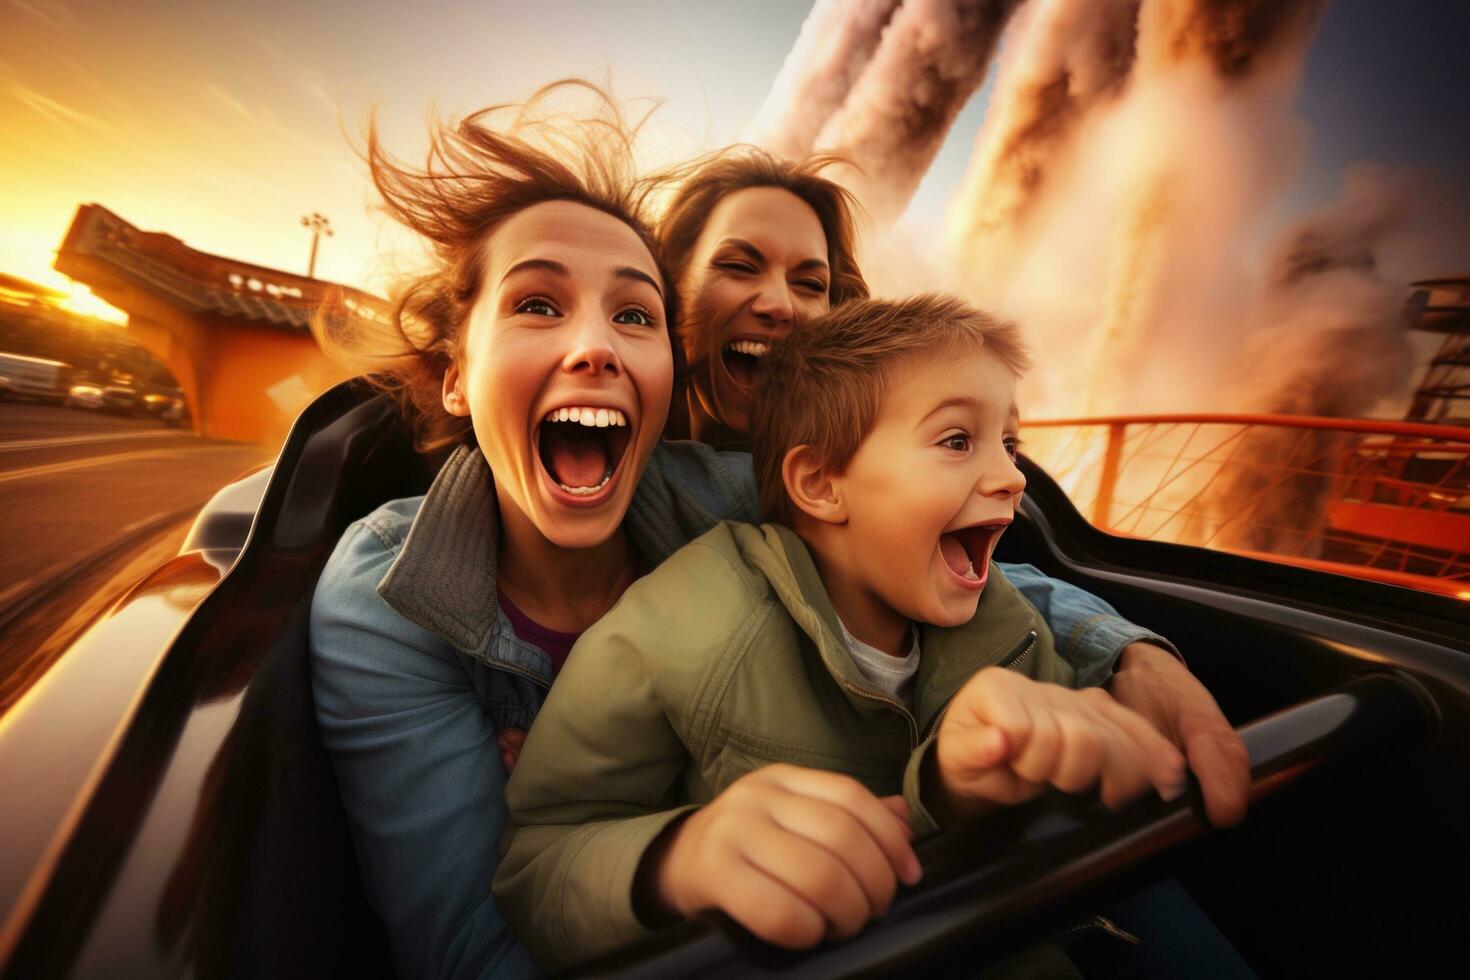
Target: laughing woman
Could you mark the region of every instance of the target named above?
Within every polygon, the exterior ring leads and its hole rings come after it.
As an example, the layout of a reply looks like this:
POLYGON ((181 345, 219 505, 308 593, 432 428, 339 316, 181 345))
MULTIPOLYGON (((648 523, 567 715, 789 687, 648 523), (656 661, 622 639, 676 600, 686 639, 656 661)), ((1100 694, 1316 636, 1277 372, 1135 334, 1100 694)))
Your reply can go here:
POLYGON ((432 245, 433 269, 399 290, 393 349, 374 352, 352 338, 325 336, 357 355, 378 355, 377 382, 398 394, 425 451, 448 455, 426 496, 389 502, 347 529, 321 576, 310 613, 313 689, 323 739, 332 758, 369 899, 388 930, 396 971, 404 977, 520 975, 535 969, 496 911, 490 889, 506 814, 498 731, 529 726, 575 637, 607 611, 635 576, 722 518, 744 515, 751 495, 748 466, 732 469, 718 453, 694 444, 661 445, 677 362, 668 327, 674 294, 657 261, 630 166, 629 130, 601 95, 601 118, 586 124, 523 123, 519 131, 496 129, 491 109, 435 135, 425 168, 404 168, 369 137, 370 171, 390 213, 432 245))

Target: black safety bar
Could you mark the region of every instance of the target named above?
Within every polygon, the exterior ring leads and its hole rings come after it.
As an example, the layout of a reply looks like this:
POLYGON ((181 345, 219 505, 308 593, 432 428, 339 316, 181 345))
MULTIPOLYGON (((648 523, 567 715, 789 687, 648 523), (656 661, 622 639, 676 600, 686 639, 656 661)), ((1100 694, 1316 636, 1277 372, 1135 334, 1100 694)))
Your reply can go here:
MULTIPOLYGON (((1091 799, 1051 794, 934 837, 917 848, 926 876, 918 888, 901 890, 887 916, 854 938, 799 953, 764 944, 724 915, 681 924, 581 967, 576 975, 601 977, 842 976, 900 971, 927 963, 960 944, 996 957, 1040 934, 1024 927, 1042 909, 1093 891, 1173 849, 1211 832, 1197 786, 1170 803, 1152 796, 1116 812, 1091 799)), ((1251 800, 1257 800, 1334 761, 1351 760, 1357 766, 1424 746, 1439 730, 1439 712, 1427 690, 1402 672, 1387 670, 1365 674, 1333 690, 1238 729, 1251 758, 1251 800)))

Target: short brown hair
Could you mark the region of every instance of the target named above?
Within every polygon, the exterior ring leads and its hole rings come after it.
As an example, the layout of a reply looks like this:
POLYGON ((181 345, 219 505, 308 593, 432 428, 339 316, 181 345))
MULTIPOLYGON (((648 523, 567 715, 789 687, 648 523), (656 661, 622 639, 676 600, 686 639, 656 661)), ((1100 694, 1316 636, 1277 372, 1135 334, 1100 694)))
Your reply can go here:
POLYGON ((751 431, 753 459, 763 519, 789 524, 795 515, 782 478, 783 459, 794 446, 810 445, 823 466, 840 471, 851 459, 875 424, 891 372, 900 361, 920 355, 938 358, 984 348, 1019 376, 1030 366, 1029 358, 1015 323, 997 319, 951 296, 924 294, 900 300, 866 300, 849 303, 811 321, 774 343, 766 357, 757 387, 751 431))
MULTIPOLYGON (((505 220, 536 204, 566 200, 600 210, 624 222, 642 239, 657 263, 658 246, 647 214, 650 192, 663 185, 635 177, 634 142, 642 120, 629 124, 613 97, 593 84, 573 79, 550 83, 524 103, 493 106, 474 113, 455 124, 431 123, 429 146, 423 166, 411 166, 391 157, 382 144, 374 120, 370 121, 365 156, 371 177, 389 215, 428 241, 431 259, 429 270, 396 283, 386 330, 369 331, 370 323, 328 307, 315 319, 314 330, 325 351, 368 375, 368 381, 392 393, 414 425, 418 449, 427 453, 472 437, 471 420, 450 414, 442 406, 442 378, 458 355, 462 327, 484 280, 484 242, 505 220), (551 111, 553 96, 592 96, 593 110, 575 115, 551 111)), ((683 354, 674 338, 678 299, 661 262, 665 312, 677 370, 683 354)))

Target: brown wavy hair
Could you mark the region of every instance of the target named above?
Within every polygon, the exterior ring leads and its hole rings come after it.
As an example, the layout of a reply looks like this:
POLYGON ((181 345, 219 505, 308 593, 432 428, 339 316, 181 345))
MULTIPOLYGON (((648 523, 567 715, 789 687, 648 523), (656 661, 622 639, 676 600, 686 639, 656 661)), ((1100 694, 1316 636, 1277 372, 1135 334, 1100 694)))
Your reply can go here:
POLYGON ((591 83, 571 78, 546 85, 525 102, 490 106, 452 124, 431 119, 428 150, 422 166, 413 166, 391 156, 382 143, 375 116, 370 119, 364 156, 384 211, 428 242, 431 267, 394 284, 389 310, 349 309, 344 297, 324 306, 312 327, 324 350, 394 397, 414 427, 416 448, 428 454, 473 437, 470 419, 449 414, 441 404, 444 371, 459 357, 462 326, 480 291, 484 272, 484 242, 504 221, 530 206, 551 201, 570 201, 600 210, 626 223, 650 249, 664 280, 665 312, 677 370, 683 367, 682 348, 675 340, 678 307, 674 281, 658 258, 658 243, 648 213, 651 193, 663 183, 636 175, 634 143, 648 113, 631 122, 607 91, 591 83), (553 103, 565 96, 591 99, 591 111, 559 111, 553 103))
MULTIPOLYGON (((828 296, 831 307, 870 296, 856 258, 856 217, 861 207, 851 192, 820 174, 827 166, 850 163, 838 154, 818 154, 801 161, 783 160, 755 146, 741 145, 721 150, 666 173, 660 179, 678 185, 658 222, 657 233, 661 254, 675 286, 683 282, 696 244, 713 209, 729 194, 750 188, 769 187, 787 190, 814 210, 827 242, 827 257, 830 273, 828 296)), ((677 373, 673 404, 665 434, 672 439, 689 437, 687 411, 682 411, 693 373, 701 369, 702 357, 677 373)), ((692 333, 709 325, 681 321, 676 325, 676 353, 683 356, 680 363, 704 348, 692 333)))
POLYGON ((836 154, 817 154, 799 162, 780 159, 755 146, 737 146, 712 154, 666 176, 680 182, 658 225, 658 240, 669 271, 676 284, 684 278, 695 245, 712 210, 729 194, 749 188, 770 187, 786 190, 809 205, 816 214, 826 237, 830 271, 829 302, 833 308, 852 299, 868 298, 869 291, 856 260, 855 217, 860 207, 851 192, 819 174, 827 167, 848 161, 836 154))

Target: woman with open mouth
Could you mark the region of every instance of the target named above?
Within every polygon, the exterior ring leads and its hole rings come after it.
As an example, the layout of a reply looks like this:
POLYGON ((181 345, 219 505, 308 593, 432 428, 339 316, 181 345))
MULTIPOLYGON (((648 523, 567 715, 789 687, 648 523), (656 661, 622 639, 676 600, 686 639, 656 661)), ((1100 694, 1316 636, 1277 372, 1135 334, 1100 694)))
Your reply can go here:
MULTIPOLYGON (((515 126, 499 127, 495 109, 435 132, 425 166, 412 168, 388 156, 372 132, 367 161, 389 213, 430 244, 431 268, 402 285, 389 337, 340 336, 326 323, 323 344, 368 367, 377 383, 396 394, 425 452, 444 460, 427 495, 388 502, 347 529, 321 575, 310 613, 314 701, 324 743, 332 759, 369 900, 387 929, 397 973, 408 977, 530 974, 535 968, 496 910, 489 888, 506 819, 505 785, 518 745, 578 635, 604 614, 638 575, 723 519, 753 521, 759 512, 749 456, 662 438, 683 351, 672 339, 679 301, 645 218, 643 186, 632 177, 631 131, 608 96, 583 83, 558 83, 554 94, 593 93, 599 113, 585 121, 539 113, 546 89, 524 106, 503 107, 515 126)), ((801 241, 769 241, 732 218, 717 255, 736 285, 778 263, 791 287, 784 304, 742 303, 718 349, 727 374, 705 392, 710 418, 743 423, 724 412, 749 390, 768 342, 799 319, 866 290, 853 262, 845 199, 837 197, 836 224, 791 222, 801 241)), ((1081 664, 1106 662, 1125 639, 1150 636, 1071 586, 1035 575, 1026 588, 1081 664)), ((747 197, 767 218, 787 205, 782 190, 747 197)), ((706 288, 696 304, 722 316, 706 288)))
POLYGON ((606 94, 580 83, 563 83, 508 111, 515 128, 500 127, 496 109, 432 133, 432 151, 422 169, 395 162, 370 133, 367 162, 389 212, 429 243, 433 264, 426 274, 402 284, 390 337, 343 336, 325 323, 323 344, 369 365, 378 384, 397 394, 424 451, 446 458, 426 496, 389 502, 348 529, 321 575, 310 614, 313 690, 323 741, 331 755, 370 902, 388 930, 396 970, 401 976, 517 976, 536 972, 496 911, 489 887, 506 818, 507 732, 529 727, 576 636, 605 613, 633 579, 721 519, 747 514, 749 473, 698 443, 662 443, 678 361, 670 326, 677 300, 658 261, 631 164, 631 132, 606 94), (581 122, 538 117, 544 98, 591 95, 597 115, 581 122))

